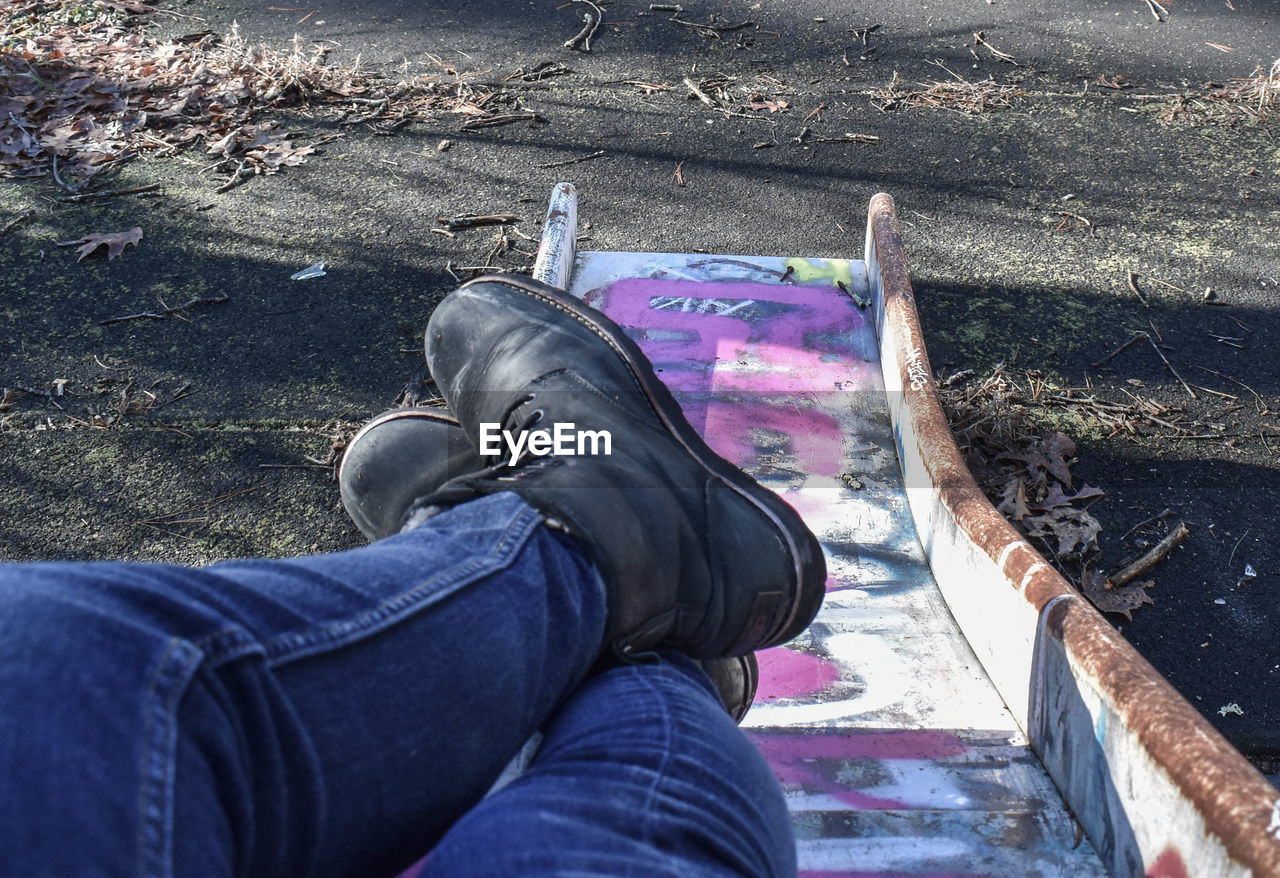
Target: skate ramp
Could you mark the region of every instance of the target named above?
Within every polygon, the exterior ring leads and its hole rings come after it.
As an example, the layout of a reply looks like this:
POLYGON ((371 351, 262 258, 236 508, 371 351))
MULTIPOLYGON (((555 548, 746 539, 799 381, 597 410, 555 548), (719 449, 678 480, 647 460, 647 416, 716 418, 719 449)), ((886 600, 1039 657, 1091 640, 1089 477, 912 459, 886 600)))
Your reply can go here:
POLYGON ((1165 876, 1280 874, 1280 803, 1273 789, 992 508, 962 465, 938 401, 889 197, 872 200, 864 260, 670 253, 573 252, 576 203, 553 200, 539 265, 573 293, 612 317, 640 344, 709 445, 787 499, 823 542, 829 569, 826 602, 812 627, 794 643, 760 653, 761 689, 744 726, 784 786, 795 824, 802 876, 1142 875, 1165 876))

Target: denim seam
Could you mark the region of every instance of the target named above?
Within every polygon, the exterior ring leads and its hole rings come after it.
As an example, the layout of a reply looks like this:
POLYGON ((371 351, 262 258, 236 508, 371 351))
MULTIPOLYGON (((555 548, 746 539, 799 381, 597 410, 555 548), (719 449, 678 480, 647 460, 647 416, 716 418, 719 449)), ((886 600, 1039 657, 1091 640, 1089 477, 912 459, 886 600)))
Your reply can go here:
POLYGON ((176 707, 203 655, 193 644, 178 638, 171 638, 156 667, 144 696, 144 729, 140 767, 138 834, 138 874, 144 878, 168 878, 172 875, 173 803, 177 734, 176 707))
MULTIPOLYGON (((661 691, 649 680, 648 676, 633 669, 632 673, 641 681, 654 697, 654 702, 661 710, 665 738, 662 749, 663 754, 661 764, 657 767, 655 776, 649 788, 642 812, 647 815, 654 814, 655 800, 659 794, 659 789, 666 780, 668 766, 672 753, 672 731, 673 719, 661 691)), ((652 842, 653 819, 647 819, 644 823, 644 838, 646 842, 652 842)))
POLYGON ((304 633, 289 633, 265 642, 262 647, 269 665, 277 666, 329 649, 343 646, 381 631, 405 617, 452 594, 459 588, 509 566, 543 519, 536 510, 526 507, 517 513, 487 555, 450 568, 400 594, 386 599, 376 607, 353 618, 332 622, 304 633))

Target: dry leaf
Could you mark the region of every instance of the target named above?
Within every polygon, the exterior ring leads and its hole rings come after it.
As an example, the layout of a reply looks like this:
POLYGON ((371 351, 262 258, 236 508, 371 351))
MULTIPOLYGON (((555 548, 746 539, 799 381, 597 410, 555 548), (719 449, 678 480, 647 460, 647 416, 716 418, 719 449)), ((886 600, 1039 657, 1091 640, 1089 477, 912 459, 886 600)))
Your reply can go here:
POLYGON ((780 100, 762 99, 754 99, 746 105, 748 109, 757 110, 767 109, 772 114, 789 107, 789 102, 780 100))
POLYGON ((1042 515, 1029 517, 1022 522, 1027 528, 1028 535, 1056 538, 1058 543, 1057 552, 1063 556, 1073 556, 1097 549, 1096 538, 1102 529, 1100 523, 1086 511, 1068 507, 1055 510, 1042 515))
POLYGON ((1014 478, 1007 483, 1001 495, 1001 501, 997 508, 1005 517, 1022 523, 1030 514, 1030 510, 1027 506, 1024 481, 1020 478, 1014 478))
POLYGON ((1106 576, 1100 572, 1088 571, 1083 577, 1082 592, 1100 611, 1121 614, 1128 620, 1132 622, 1132 611, 1146 604, 1156 603, 1147 590, 1156 586, 1153 580, 1141 581, 1110 589, 1106 588, 1106 576))
POLYGON ((135 227, 127 231, 115 233, 93 233, 85 236, 77 250, 79 254, 77 263, 102 246, 106 246, 108 261, 112 260, 121 254, 128 245, 136 246, 142 238, 143 234, 140 227, 135 227))
POLYGON ((1045 497, 1038 506, 1039 510, 1048 511, 1069 506, 1074 502, 1078 502, 1104 497, 1106 493, 1101 490, 1087 485, 1082 486, 1081 490, 1073 495, 1067 495, 1058 484, 1051 484, 1045 497))
POLYGON ((1069 461, 1076 454, 1076 446, 1073 440, 1061 433, 1056 431, 1048 434, 1041 442, 1048 470, 1051 475, 1066 486, 1071 488, 1072 480, 1069 461))

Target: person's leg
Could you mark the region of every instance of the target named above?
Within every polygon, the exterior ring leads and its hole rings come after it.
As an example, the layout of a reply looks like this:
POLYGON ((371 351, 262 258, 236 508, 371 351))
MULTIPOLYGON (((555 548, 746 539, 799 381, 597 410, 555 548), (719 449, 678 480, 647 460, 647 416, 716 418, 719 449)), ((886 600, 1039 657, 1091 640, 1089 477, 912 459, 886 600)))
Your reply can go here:
POLYGON ((421 528, 354 551, 292 560, 231 562, 197 570, 162 565, 53 563, 0 566, 0 703, 5 705, 0 755, 0 860, 13 875, 379 875, 405 867, 486 791, 504 765, 597 659, 605 625, 605 595, 596 570, 546 529, 540 516, 512 494, 500 494, 442 513, 421 528))
POLYGON ((790 819, 780 786, 762 757, 725 712, 709 680, 692 661, 677 653, 664 652, 660 662, 616 667, 586 681, 549 722, 541 748, 526 773, 466 813, 428 857, 420 873, 421 878, 536 876, 642 876, 646 878, 690 878, 694 876, 794 876, 795 848, 790 819))

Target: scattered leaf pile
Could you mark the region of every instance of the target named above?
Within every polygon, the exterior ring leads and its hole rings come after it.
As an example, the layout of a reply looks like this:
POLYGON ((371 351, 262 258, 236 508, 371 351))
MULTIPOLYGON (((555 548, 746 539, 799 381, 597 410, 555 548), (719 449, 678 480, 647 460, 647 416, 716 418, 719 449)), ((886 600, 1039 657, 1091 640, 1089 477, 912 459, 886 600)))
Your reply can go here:
POLYGON ((960 382, 942 382, 942 394, 956 440, 975 479, 998 510, 1042 551, 1101 611, 1119 613, 1128 618, 1133 610, 1153 600, 1147 592, 1155 583, 1149 580, 1112 586, 1105 575, 1092 568, 1100 553, 1098 540, 1103 528, 1089 509, 1106 494, 1094 486, 1074 484, 1071 468, 1075 461, 1076 443, 1062 432, 1036 425, 1031 416, 1037 384, 1034 376, 1028 376, 1028 387, 1023 387, 999 367, 975 388, 960 382))
POLYGON ((367 123, 387 131, 438 112, 462 113, 471 119, 491 116, 496 106, 517 102, 500 88, 477 91, 466 85, 469 75, 437 62, 437 72, 390 84, 358 67, 328 64, 326 44, 305 49, 298 38, 287 52, 249 45, 235 28, 224 38, 205 32, 163 43, 141 30, 150 0, 0 0, 0 176, 25 177, 52 174, 62 188, 76 192, 94 175, 140 153, 170 154, 180 149, 202 148, 213 157, 209 169, 232 175, 232 180, 302 163, 318 144, 300 145, 275 122, 260 119, 264 111, 290 109, 311 116, 317 108, 339 125, 367 123))
POLYGON ((1229 125, 1239 121, 1269 121, 1280 117, 1280 58, 1267 70, 1258 66, 1251 77, 1233 80, 1226 87, 1210 83, 1206 92, 1194 96, 1182 95, 1176 96, 1160 118, 1167 123, 1181 121, 1193 126, 1204 123, 1229 125))
POLYGON ((869 91, 874 107, 885 112, 901 109, 922 107, 953 110, 970 115, 978 115, 993 109, 1002 109, 1010 107, 1014 98, 1024 94, 1024 90, 1011 85, 1000 84, 992 76, 974 83, 952 73, 953 79, 928 83, 924 88, 906 89, 901 86, 899 77, 896 71, 887 87, 869 91))

